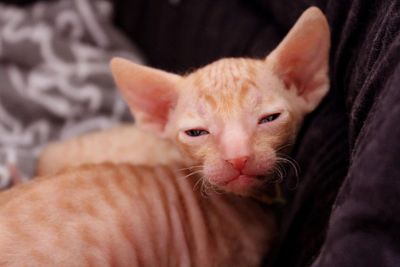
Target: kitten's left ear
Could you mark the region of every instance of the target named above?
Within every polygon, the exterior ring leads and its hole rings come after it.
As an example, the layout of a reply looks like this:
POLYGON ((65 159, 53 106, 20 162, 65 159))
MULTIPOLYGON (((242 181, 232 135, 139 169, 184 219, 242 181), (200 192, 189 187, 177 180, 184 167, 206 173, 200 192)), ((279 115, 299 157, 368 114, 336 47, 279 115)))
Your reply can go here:
POLYGON ((156 69, 139 65, 122 58, 113 58, 110 64, 111 70, 115 81, 135 117, 136 123, 143 128, 149 129, 159 134, 162 134, 168 121, 168 117, 171 109, 175 106, 178 96, 177 87, 177 83, 181 80, 181 76, 156 69))
POLYGON ((329 87, 329 81, 328 72, 329 64, 330 33, 328 23, 322 12, 317 7, 311 7, 304 12, 284 39, 279 45, 267 58, 267 62, 270 61, 273 67, 273 71, 282 79, 287 88, 295 87, 299 96, 305 101, 305 111, 310 112, 317 106, 328 91, 329 87))

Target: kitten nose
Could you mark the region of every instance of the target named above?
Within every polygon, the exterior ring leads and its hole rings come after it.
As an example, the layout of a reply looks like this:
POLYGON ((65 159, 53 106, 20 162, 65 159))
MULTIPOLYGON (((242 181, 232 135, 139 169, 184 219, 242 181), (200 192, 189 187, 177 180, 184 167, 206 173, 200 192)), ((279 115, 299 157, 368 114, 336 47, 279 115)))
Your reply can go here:
POLYGON ((245 156, 244 157, 234 158, 236 159, 226 160, 226 161, 230 163, 233 167, 234 168, 239 171, 241 171, 244 167, 249 157, 245 156))

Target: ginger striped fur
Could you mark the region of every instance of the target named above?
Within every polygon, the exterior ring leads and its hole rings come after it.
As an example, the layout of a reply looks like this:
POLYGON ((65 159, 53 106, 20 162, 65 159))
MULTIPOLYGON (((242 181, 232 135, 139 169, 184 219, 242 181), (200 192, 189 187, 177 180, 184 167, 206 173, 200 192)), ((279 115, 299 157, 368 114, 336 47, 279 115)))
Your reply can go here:
POLYGON ((59 267, 110 266, 126 267, 149 266, 259 266, 262 255, 267 251, 273 237, 275 223, 270 211, 257 202, 231 195, 211 194, 205 198, 199 191, 193 191, 195 180, 186 177, 179 171, 164 166, 154 167, 134 166, 126 164, 101 164, 82 167, 68 171, 55 176, 43 177, 16 187, 5 193, 0 200, 0 266, 15 267, 38 267, 55 266, 59 267))

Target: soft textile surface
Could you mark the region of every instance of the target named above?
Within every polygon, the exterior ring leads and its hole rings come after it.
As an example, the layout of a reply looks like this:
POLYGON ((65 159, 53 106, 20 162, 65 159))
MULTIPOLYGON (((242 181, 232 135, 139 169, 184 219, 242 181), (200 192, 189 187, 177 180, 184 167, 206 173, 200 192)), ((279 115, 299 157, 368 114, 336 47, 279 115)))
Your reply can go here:
POLYGON ((182 0, 178 1, 150 0, 116 0, 116 23, 145 49, 151 64, 170 70, 180 71, 199 66, 223 56, 264 56, 290 28, 301 12, 311 5, 317 5, 326 13, 332 29, 331 76, 331 92, 322 105, 307 121, 293 155, 303 168, 297 184, 294 176, 288 177, 286 187, 293 198, 282 217, 282 228, 275 252, 266 258, 265 266, 361 267, 400 266, 400 79, 400 1, 396 0, 228 0, 182 0))
POLYGON ((140 62, 139 55, 110 22, 111 6, 108 2, 100 0, 62 0, 57 2, 39 3, 22 8, 0 5, 0 188, 10 184, 10 179, 25 179, 31 177, 34 171, 35 159, 41 147, 52 139, 62 139, 92 130, 108 127, 128 117, 128 112, 118 95, 109 72, 108 63, 111 56, 120 55, 140 62))

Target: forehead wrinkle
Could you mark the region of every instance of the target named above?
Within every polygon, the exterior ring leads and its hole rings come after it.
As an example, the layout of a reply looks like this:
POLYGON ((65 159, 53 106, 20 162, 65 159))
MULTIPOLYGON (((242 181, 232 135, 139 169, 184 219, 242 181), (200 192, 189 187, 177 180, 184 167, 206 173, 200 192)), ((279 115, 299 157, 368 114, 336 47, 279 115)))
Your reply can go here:
POLYGON ((215 100, 214 96, 208 94, 204 94, 204 97, 203 98, 206 103, 209 106, 213 109, 217 109, 218 104, 216 98, 215 100))
POLYGON ((250 80, 254 80, 256 78, 256 74, 257 74, 255 66, 252 64, 247 64, 247 73, 249 74, 249 78, 250 80))
POLYGON ((209 110, 213 113, 219 113, 222 118, 227 117, 232 117, 236 113, 241 113, 241 109, 257 104, 257 101, 251 101, 250 88, 257 88, 256 75, 259 67, 263 61, 250 59, 222 59, 196 71, 188 76, 192 80, 194 89, 197 92, 199 101, 203 102, 207 108, 209 110))
POLYGON ((237 102, 239 106, 243 108, 247 102, 246 101, 248 98, 251 85, 252 84, 248 81, 250 80, 246 80, 241 83, 239 91, 237 95, 237 102))

